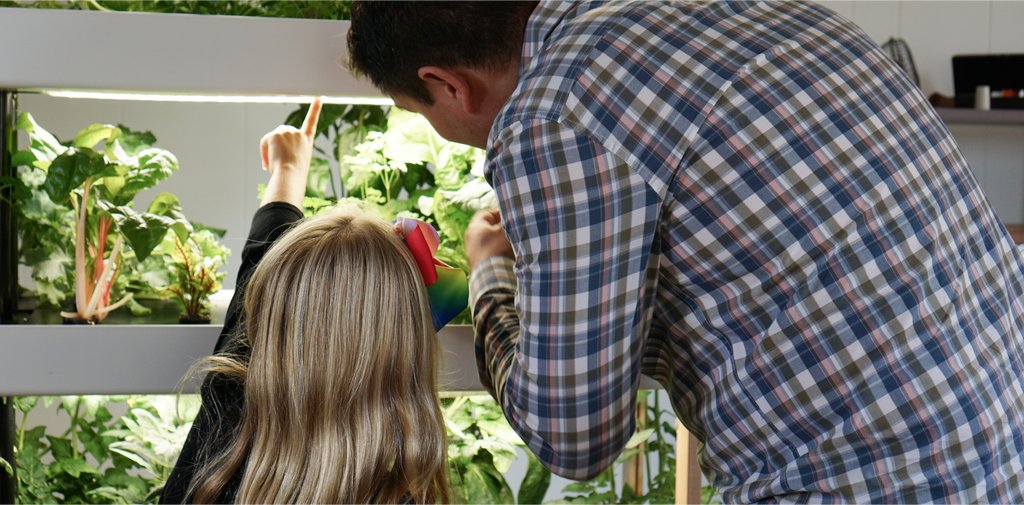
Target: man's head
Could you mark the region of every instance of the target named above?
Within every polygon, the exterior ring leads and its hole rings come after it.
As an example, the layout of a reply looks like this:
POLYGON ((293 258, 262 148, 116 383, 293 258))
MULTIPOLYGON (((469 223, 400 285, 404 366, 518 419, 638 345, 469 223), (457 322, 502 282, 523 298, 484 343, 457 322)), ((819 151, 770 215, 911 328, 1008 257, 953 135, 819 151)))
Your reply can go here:
POLYGON ((432 2, 428 1, 354 1, 351 10, 351 26, 348 35, 349 67, 355 74, 369 77, 375 86, 389 96, 400 95, 415 99, 425 105, 433 105, 433 99, 418 74, 420 67, 433 66, 445 68, 463 67, 496 71, 519 61, 525 22, 537 2, 469 1, 432 2))

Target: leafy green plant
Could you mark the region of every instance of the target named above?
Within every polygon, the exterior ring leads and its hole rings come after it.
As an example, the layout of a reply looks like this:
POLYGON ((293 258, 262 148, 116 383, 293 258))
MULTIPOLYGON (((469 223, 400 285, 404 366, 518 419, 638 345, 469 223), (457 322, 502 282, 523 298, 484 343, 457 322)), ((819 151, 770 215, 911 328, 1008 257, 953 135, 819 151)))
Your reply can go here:
POLYGON ((153 254, 166 256, 168 264, 175 274, 176 280, 165 288, 182 307, 185 315, 190 316, 209 315, 209 296, 219 290, 226 273, 219 270, 230 254, 229 250, 218 243, 216 234, 208 228, 192 232, 187 240, 183 241, 175 234, 167 234, 161 244, 154 250, 153 254))
MULTIPOLYGON (((449 440, 448 454, 451 467, 451 481, 459 499, 465 503, 495 504, 516 502, 509 485, 503 476, 517 456, 516 447, 524 444, 505 420, 495 401, 489 396, 465 396, 447 400, 444 411, 449 440)), ((551 474, 538 463, 524 479, 532 481, 521 487, 520 503, 538 503, 546 491, 551 474), (527 490, 524 496, 523 489, 527 490)))
MULTIPOLYGON (((319 148, 313 158, 304 203, 308 216, 327 210, 340 201, 356 199, 376 208, 386 218, 403 215, 427 221, 437 229, 441 239, 437 254, 438 259, 468 271, 468 262, 464 250, 464 233, 476 210, 496 207, 496 198, 482 176, 483 151, 443 139, 422 116, 395 108, 386 110, 376 105, 324 105, 317 131, 333 145, 331 153, 319 148)), ((289 115, 285 124, 300 125, 309 106, 305 104, 289 115)), ((469 323, 470 317, 468 309, 452 322, 458 324, 469 323)))
MULTIPOLYGON (((74 293, 76 310, 62 315, 89 320, 102 320, 108 312, 127 303, 134 313, 145 314, 149 310, 132 300, 135 293, 166 298, 171 292, 162 292, 171 282, 152 284, 161 277, 137 275, 137 271, 169 234, 186 244, 194 227, 184 216, 177 198, 168 192, 157 195, 144 213, 135 212, 132 201, 139 192, 154 186, 177 170, 177 161, 171 152, 152 147, 155 138, 150 132, 135 132, 125 127, 94 124, 80 131, 72 142, 63 143, 40 126, 28 112, 18 117, 18 128, 28 132, 30 146, 12 155, 12 163, 20 167, 18 177, 0 177, 0 184, 12 187, 13 208, 19 213, 20 257, 22 263, 30 266, 40 302, 58 305, 74 293)), ((148 263, 150 273, 159 267, 168 270, 176 268, 161 257, 148 263)), ((207 245, 206 250, 216 251, 215 257, 223 257, 225 251, 207 245)))
MULTIPOLYGON (((201 404, 198 396, 167 396, 105 396, 15 397, 15 408, 24 413, 18 433, 19 503, 156 503, 201 404), (32 409, 55 404, 71 416, 71 426, 59 435, 46 432, 46 427, 27 428, 32 409), (128 413, 118 419, 110 414, 113 404, 127 402, 128 413)), ((450 478, 458 499, 466 503, 541 503, 553 477, 528 450, 528 468, 515 496, 505 476, 523 444, 504 418, 495 401, 487 395, 443 399, 449 442, 450 478)), ((543 503, 674 503, 675 491, 674 428, 660 409, 656 395, 643 391, 640 398, 648 427, 635 433, 617 463, 592 481, 573 483, 562 489, 567 497, 543 503), (645 459, 646 494, 627 486, 616 486, 615 474, 634 456, 645 459), (661 419, 661 427, 654 427, 654 419, 661 419)), ((704 486, 701 503, 719 503, 711 486, 704 486)))
POLYGON ((17 433, 18 487, 18 503, 156 503, 199 407, 199 397, 182 397, 182 402, 176 408, 175 397, 64 396, 60 397, 15 397, 15 408, 22 412, 22 423, 17 433), (70 416, 70 426, 61 434, 47 433, 45 425, 27 428, 31 412, 41 404, 45 409, 55 404, 70 416), (111 403, 128 402, 129 413, 119 418, 112 416, 108 408, 111 403))

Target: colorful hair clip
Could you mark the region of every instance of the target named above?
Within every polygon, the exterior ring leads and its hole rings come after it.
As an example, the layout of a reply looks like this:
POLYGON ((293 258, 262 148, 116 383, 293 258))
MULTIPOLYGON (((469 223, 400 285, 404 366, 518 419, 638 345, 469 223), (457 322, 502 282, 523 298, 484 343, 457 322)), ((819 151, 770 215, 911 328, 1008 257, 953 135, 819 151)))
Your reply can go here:
POLYGON ((405 217, 398 217, 394 223, 397 231, 401 233, 404 241, 409 248, 418 266, 427 289, 434 329, 438 331, 465 309, 468 304, 468 282, 466 274, 462 269, 449 266, 435 257, 440 241, 438 232, 430 225, 422 221, 405 217))

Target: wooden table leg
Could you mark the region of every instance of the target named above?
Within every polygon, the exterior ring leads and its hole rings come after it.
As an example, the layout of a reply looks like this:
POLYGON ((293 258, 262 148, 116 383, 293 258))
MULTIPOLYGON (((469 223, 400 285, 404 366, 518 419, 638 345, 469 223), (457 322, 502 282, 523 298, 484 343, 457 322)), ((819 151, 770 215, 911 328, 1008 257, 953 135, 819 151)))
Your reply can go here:
POLYGON ((675 503, 688 505, 701 504, 702 480, 702 473, 697 462, 697 439, 677 420, 676 428, 677 432, 676 442, 677 446, 676 463, 676 494, 675 503))

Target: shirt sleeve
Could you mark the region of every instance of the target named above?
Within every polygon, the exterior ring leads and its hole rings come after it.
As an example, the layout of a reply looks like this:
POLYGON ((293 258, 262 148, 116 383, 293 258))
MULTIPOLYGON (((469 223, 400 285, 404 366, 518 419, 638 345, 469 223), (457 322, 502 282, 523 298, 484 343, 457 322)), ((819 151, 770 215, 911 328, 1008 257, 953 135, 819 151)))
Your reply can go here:
POLYGON ((303 218, 303 212, 292 204, 285 202, 271 202, 258 209, 254 215, 249 234, 241 254, 241 263, 236 279, 236 288, 225 315, 225 323, 214 352, 219 353, 225 350, 232 334, 236 331, 241 322, 241 309, 247 284, 258 263, 276 240, 296 222, 303 218))
POLYGON ((603 148, 600 143, 561 122, 539 121, 516 124, 500 133, 486 174, 498 197, 504 227, 517 255, 514 266, 508 259, 491 258, 477 266, 470 279, 476 336, 476 351, 481 380, 500 403, 509 422, 543 464, 557 474, 577 480, 591 479, 613 463, 635 428, 635 404, 650 304, 657 265, 650 265, 660 204, 656 192, 621 159, 603 148))

